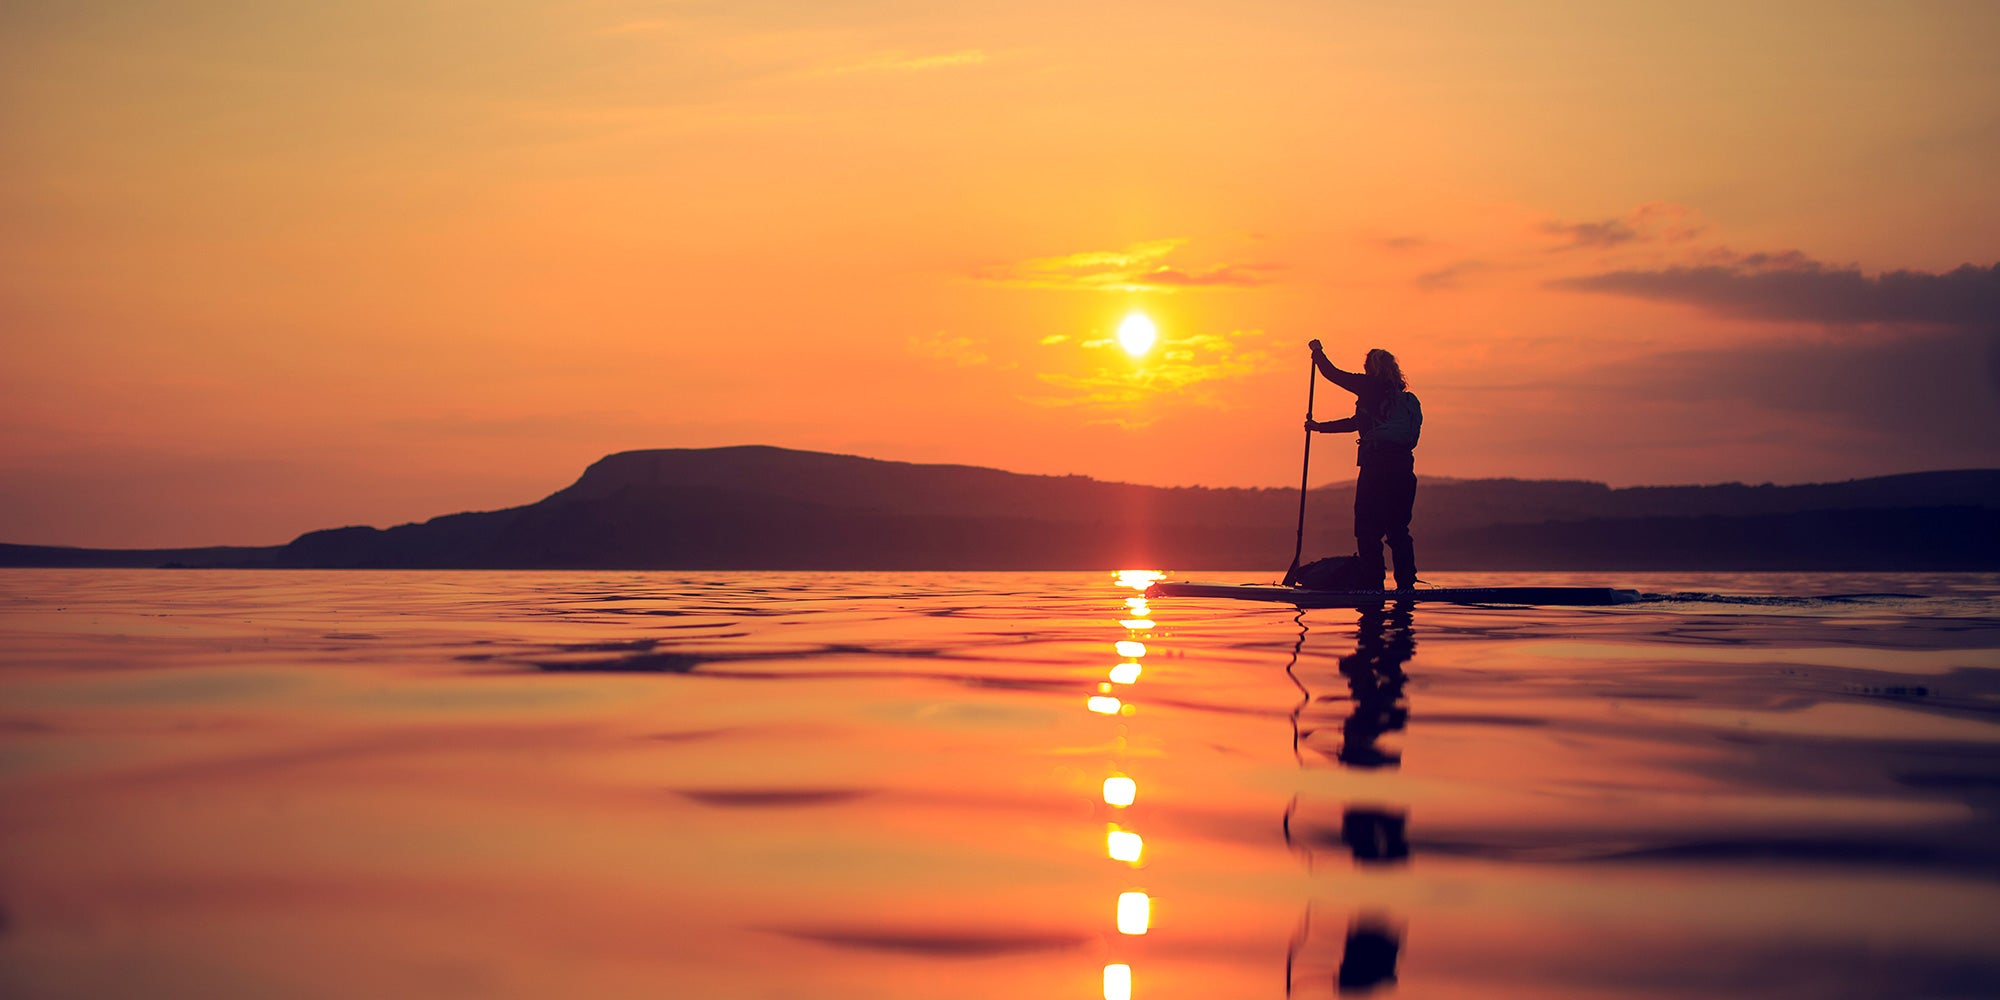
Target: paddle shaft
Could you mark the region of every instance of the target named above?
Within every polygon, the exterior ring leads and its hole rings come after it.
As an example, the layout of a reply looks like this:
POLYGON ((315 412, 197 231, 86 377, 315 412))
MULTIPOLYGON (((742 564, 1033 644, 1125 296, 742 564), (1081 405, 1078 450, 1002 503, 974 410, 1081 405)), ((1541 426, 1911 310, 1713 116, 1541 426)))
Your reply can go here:
MULTIPOLYGON (((1301 490, 1295 551, 1287 577, 1288 581, 1299 567, 1303 548, 1303 537, 1306 503, 1307 484, 1309 480, 1310 448, 1313 433, 1309 428, 1305 434, 1304 457, 1302 463, 1301 490)), ((1306 420, 1313 420, 1314 397, 1317 381, 1316 364, 1309 361, 1309 384, 1306 420)))

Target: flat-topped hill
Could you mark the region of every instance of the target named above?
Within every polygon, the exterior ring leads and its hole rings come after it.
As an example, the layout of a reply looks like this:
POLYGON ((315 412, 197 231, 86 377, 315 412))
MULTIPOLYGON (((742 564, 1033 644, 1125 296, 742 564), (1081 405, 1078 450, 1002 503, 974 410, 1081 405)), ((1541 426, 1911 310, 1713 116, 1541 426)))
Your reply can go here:
MULTIPOLYGON (((181 565, 263 567, 729 569, 1102 569, 1124 566, 1281 571, 1292 550, 1299 493, 1292 489, 1167 488, 1103 482, 1080 476, 1034 476, 968 466, 917 464, 759 446, 622 452, 594 462, 576 482, 535 503, 500 510, 453 514, 389 528, 348 527, 309 532, 287 545, 264 548, 113 551, 0 545, 0 565, 181 565)), ((1588 481, 1430 480, 1419 490, 1414 528, 1424 569, 1815 569, 2000 570, 2000 469, 1917 473, 1829 484, 1670 486, 1615 489, 1588 481)), ((1351 485, 1316 488, 1308 498, 1308 556, 1350 552, 1351 485)))

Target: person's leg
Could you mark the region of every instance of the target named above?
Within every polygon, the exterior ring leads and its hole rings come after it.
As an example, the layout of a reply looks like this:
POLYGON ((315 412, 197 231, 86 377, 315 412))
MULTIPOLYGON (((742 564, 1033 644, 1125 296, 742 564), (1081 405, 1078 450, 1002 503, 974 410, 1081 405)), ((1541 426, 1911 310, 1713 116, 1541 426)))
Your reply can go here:
POLYGON ((1384 575, 1383 539, 1390 529, 1385 501, 1393 499, 1383 491, 1386 484, 1378 470, 1364 466, 1359 469, 1356 485, 1355 510, 1355 535, 1361 576, 1368 581, 1368 589, 1381 588, 1384 575))
POLYGON ((1400 589, 1409 589, 1415 586, 1417 577, 1413 539, 1409 531, 1417 483, 1414 471, 1404 472, 1398 470, 1385 522, 1387 541, 1394 562, 1396 586, 1400 589))
POLYGON ((1360 564, 1357 574, 1361 581, 1361 589, 1373 590, 1382 588, 1387 566, 1383 552, 1383 536, 1379 531, 1371 534, 1356 534, 1357 552, 1360 564))

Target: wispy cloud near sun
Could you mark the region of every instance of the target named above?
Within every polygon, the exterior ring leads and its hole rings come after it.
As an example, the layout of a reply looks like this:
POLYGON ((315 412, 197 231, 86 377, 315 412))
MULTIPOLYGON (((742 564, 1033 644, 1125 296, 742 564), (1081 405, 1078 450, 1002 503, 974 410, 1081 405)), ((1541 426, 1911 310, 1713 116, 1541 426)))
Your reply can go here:
POLYGON ((1086 340, 1079 346, 1091 353, 1089 370, 1083 373, 1041 373, 1037 380, 1059 392, 1022 396, 1024 401, 1043 407, 1073 407, 1097 412, 1091 422, 1113 424, 1130 428, 1147 426, 1160 416, 1151 404, 1168 401, 1215 409, 1230 409, 1234 406, 1226 389, 1231 382, 1269 370, 1274 360, 1257 342, 1263 331, 1253 330, 1216 334, 1198 334, 1162 340, 1156 355, 1136 364, 1121 355, 1115 339, 1086 340))
MULTIPOLYGON (((928 336, 910 337, 905 346, 913 354, 929 360, 945 362, 960 368, 985 366, 993 363, 988 342, 983 339, 940 332, 928 336)), ((1010 362, 1001 366, 1007 369, 1015 366, 1010 362)))
POLYGON ((1225 263, 1191 267, 1172 264, 1166 260, 1189 241, 1182 239, 1161 239, 1131 245, 1119 250, 1081 252, 1058 256, 1037 258, 979 269, 973 277, 983 282, 1017 287, 1124 292, 1167 291, 1199 287, 1247 288, 1270 284, 1274 265, 1255 263, 1225 263))

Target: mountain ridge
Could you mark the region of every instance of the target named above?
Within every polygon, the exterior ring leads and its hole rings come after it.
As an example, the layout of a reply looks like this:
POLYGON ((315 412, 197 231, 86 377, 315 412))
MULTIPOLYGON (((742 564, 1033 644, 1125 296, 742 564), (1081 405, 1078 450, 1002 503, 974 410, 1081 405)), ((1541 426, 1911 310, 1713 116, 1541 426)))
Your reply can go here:
MULTIPOLYGON (((0 545, 0 565, 554 569, 1098 569, 1145 565, 1225 570, 1270 568, 1292 552, 1299 496, 1294 488, 1155 487, 1070 476, 1027 475, 970 465, 910 463, 755 445, 705 449, 646 449, 612 453, 590 464, 574 482, 532 503, 492 510, 460 512, 385 528, 351 526, 311 531, 282 546, 132 550, 0 545)), ((1908 473, 1833 483, 1617 487, 1589 480, 1427 479, 1420 490, 1413 528, 1424 569, 2000 569, 2000 469, 1908 473)), ((1308 497, 1307 555, 1349 552, 1352 482, 1313 488, 1308 497)))

